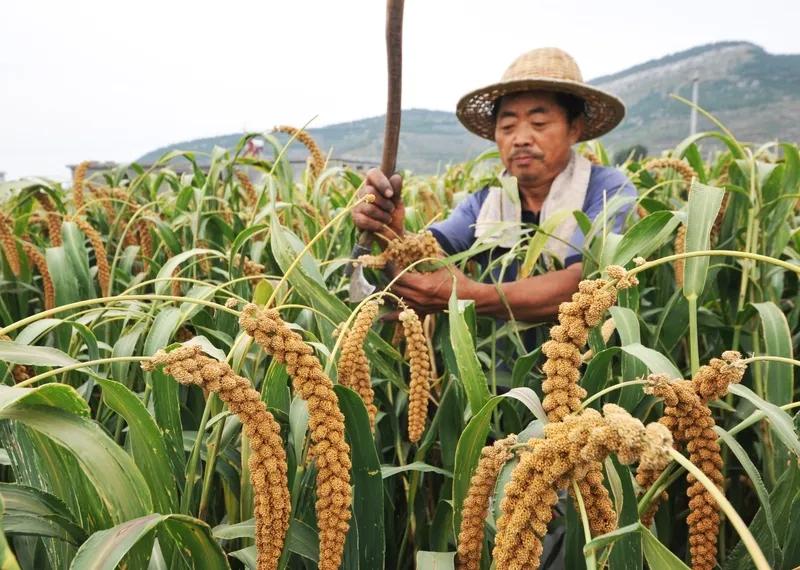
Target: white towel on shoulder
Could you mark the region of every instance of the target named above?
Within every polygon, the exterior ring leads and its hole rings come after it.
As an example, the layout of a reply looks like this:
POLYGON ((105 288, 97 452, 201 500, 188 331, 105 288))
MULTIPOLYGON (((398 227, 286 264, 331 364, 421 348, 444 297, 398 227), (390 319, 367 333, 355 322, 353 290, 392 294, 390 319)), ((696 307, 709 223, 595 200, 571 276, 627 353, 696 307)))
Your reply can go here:
MULTIPOLYGON (((490 243, 503 248, 512 248, 522 239, 521 204, 516 178, 512 176, 500 176, 500 187, 490 187, 486 198, 480 209, 475 228, 475 238, 482 243, 490 243)), ((542 206, 539 225, 543 225, 546 221, 560 211, 569 211, 582 210, 588 188, 591 171, 591 163, 584 157, 572 151, 568 165, 554 180, 542 206)), ((558 259, 563 263, 568 256, 577 252, 569 244, 577 228, 577 222, 574 216, 570 215, 556 227, 545 246, 544 255, 558 259)))

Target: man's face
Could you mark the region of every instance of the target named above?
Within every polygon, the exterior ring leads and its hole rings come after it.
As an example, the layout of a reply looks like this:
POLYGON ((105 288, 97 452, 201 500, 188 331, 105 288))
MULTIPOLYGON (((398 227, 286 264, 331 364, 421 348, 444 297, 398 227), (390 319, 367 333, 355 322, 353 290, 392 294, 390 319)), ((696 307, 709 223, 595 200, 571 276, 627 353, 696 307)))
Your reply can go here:
POLYGON ((552 181, 566 166, 569 160, 571 146, 580 138, 583 126, 583 118, 579 117, 570 123, 565 110, 557 103, 553 94, 546 92, 529 92, 502 97, 498 111, 495 129, 495 140, 499 150, 501 159, 508 173, 516 177, 521 187, 529 187, 545 184, 552 181))

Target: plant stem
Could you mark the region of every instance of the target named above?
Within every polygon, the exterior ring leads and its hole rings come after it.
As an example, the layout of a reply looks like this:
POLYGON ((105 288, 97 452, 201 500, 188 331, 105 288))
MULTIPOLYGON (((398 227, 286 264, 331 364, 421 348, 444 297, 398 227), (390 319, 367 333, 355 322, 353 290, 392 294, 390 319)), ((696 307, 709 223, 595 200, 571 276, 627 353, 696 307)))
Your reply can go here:
MULTIPOLYGON (((588 517, 580 490, 576 481, 574 479, 572 482, 574 494, 579 510, 583 527, 584 537, 585 544, 592 540, 592 537, 588 517)), ((587 570, 596 570, 597 565, 595 551, 591 550, 589 553, 585 553, 586 566, 587 570)))
POLYGON ((644 385, 648 383, 647 380, 639 379, 641 380, 633 380, 622 382, 606 388, 594 394, 583 401, 581 405, 585 408, 596 400, 609 393, 626 387, 638 385, 644 385))
POLYGON ((10 332, 42 319, 77 308, 94 305, 106 305, 124 301, 145 301, 160 300, 184 303, 192 303, 212 308, 232 314, 238 318, 240 316, 240 312, 217 303, 195 298, 168 295, 148 294, 139 294, 137 295, 123 295, 86 299, 40 312, 20 320, 0 329, 0 335, 6 335, 10 332))
POLYGON ((106 364, 118 362, 140 362, 150 360, 149 356, 122 356, 118 357, 111 357, 75 363, 75 364, 53 369, 32 377, 15 385, 17 388, 30 386, 30 385, 53 376, 70 371, 102 364, 106 364))
POLYGON ((699 344, 698 333, 697 310, 697 295, 690 295, 687 299, 688 303, 690 338, 690 357, 691 375, 693 376, 700 367, 699 360, 699 344))
POLYGON ((210 415, 213 404, 213 400, 217 398, 216 394, 212 394, 208 398, 201 418, 196 437, 187 465, 186 478, 180 506, 180 513, 190 515, 191 501, 195 481, 197 477, 197 471, 200 459, 200 450, 207 423, 210 415))
POLYGON ((207 514, 209 495, 215 472, 215 466, 219 451, 224 426, 226 422, 226 418, 222 418, 215 426, 211 437, 211 441, 207 444, 207 450, 206 467, 198 512, 198 519, 205 520, 207 514))

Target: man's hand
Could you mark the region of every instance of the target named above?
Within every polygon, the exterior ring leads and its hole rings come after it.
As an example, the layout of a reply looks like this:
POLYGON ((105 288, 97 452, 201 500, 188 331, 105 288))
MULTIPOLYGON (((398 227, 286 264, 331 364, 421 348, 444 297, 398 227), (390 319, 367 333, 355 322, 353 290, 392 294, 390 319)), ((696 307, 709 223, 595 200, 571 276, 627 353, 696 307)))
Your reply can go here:
POLYGON ((419 313, 424 314, 435 313, 446 309, 452 292, 454 276, 457 294, 459 299, 471 299, 474 282, 453 265, 428 273, 417 273, 407 272, 397 279, 391 290, 402 299, 412 308, 419 313))
POLYGON ((381 234, 388 239, 403 235, 404 207, 401 196, 402 184, 402 178, 398 173, 388 178, 377 168, 368 170, 364 184, 358 194, 359 199, 371 193, 375 198, 372 203, 362 203, 353 208, 352 215, 355 226, 362 231, 368 231, 381 234), (387 225, 390 231, 386 231, 387 225))

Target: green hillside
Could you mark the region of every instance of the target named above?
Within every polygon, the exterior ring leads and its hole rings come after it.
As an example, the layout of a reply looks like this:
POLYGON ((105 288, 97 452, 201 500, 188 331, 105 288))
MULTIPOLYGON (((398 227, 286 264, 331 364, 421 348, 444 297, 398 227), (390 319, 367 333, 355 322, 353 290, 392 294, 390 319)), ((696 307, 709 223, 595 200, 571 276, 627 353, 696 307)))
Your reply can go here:
MULTIPOLYGON (((594 79, 592 83, 620 96, 628 106, 628 116, 615 131, 602 140, 612 151, 638 143, 648 148, 651 153, 674 146, 689 134, 689 107, 669 97, 672 92, 690 98, 692 77, 696 74, 700 80, 700 105, 720 118, 741 140, 760 142, 776 140, 800 141, 800 54, 788 55, 770 54, 754 44, 743 42, 722 42, 698 47, 641 64, 615 74, 594 79)), ((451 112, 411 109, 404 111, 398 162, 400 168, 407 168, 420 173, 431 173, 445 165, 472 157, 492 145, 466 131, 451 112)), ((384 118, 379 116, 309 130, 322 148, 336 157, 379 162, 384 118)), ((154 150, 140 158, 139 162, 150 162, 173 149, 209 151, 215 146, 232 147, 240 137, 239 133, 181 142, 154 150)), ((289 157, 298 158, 304 156, 303 148, 296 144, 289 157)), ((713 127, 701 117, 698 125, 701 130, 713 127)))

